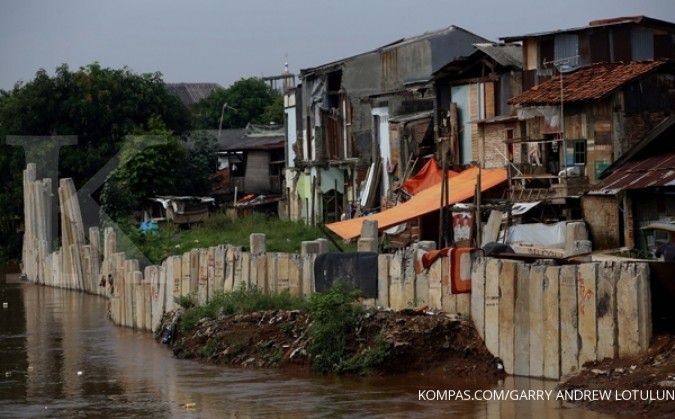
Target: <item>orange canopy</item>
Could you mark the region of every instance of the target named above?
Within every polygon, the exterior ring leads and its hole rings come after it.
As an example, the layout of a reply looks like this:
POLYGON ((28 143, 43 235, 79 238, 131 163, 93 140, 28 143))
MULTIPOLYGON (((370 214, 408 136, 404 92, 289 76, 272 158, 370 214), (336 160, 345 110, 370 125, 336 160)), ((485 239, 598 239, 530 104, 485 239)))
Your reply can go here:
MULTIPOLYGON (((328 224, 325 226, 344 239, 352 239, 360 236, 362 221, 367 220, 377 220, 379 230, 383 230, 431 212, 439 210, 440 206, 442 184, 438 183, 430 188, 423 190, 406 202, 381 212, 363 217, 328 224)), ((469 168, 454 176, 449 176, 449 204, 458 203, 474 196, 479 169, 475 168, 469 168)), ((507 180, 506 169, 483 169, 481 179, 481 190, 485 191, 507 180)))
MULTIPOLYGON (((416 175, 410 178, 403 183, 402 188, 412 195, 415 195, 419 192, 441 182, 442 178, 442 170, 434 159, 429 159, 426 164, 422 167, 416 175)), ((448 176, 450 177, 459 174, 453 171, 448 171, 448 176)))

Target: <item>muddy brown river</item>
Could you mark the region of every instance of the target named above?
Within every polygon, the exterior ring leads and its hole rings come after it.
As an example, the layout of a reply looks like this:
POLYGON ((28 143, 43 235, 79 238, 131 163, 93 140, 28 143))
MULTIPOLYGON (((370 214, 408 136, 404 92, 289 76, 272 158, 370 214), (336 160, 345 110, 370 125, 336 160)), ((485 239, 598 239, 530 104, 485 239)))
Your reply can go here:
POLYGON ((445 377, 438 375, 409 374, 404 376, 365 378, 343 378, 296 375, 287 371, 239 369, 174 359, 170 351, 154 341, 150 335, 113 326, 106 318, 106 301, 102 298, 75 292, 22 283, 17 274, 0 273, 0 303, 8 303, 0 308, 0 417, 262 417, 472 417, 481 418, 542 417, 563 418, 608 417, 551 401, 540 402, 520 401, 438 401, 418 400, 419 389, 553 389, 556 383, 522 378, 509 378, 495 385, 479 381, 477 377, 445 377))

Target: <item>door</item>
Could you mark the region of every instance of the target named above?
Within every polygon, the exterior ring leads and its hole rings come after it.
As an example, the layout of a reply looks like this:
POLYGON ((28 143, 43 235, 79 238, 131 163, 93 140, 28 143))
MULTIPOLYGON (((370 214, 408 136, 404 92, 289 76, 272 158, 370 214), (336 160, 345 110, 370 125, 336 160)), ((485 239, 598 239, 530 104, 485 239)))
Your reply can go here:
POLYGON ((457 104, 458 112, 458 118, 459 122, 458 137, 460 149, 460 164, 469 164, 472 160, 472 152, 470 114, 470 101, 469 97, 470 85, 451 86, 451 101, 457 104))

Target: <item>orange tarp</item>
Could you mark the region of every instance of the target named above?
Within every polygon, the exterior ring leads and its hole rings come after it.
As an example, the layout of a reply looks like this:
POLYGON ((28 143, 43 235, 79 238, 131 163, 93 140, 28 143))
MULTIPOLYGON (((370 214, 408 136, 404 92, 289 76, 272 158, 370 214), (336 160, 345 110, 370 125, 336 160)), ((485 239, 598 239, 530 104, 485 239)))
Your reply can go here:
MULTIPOLYGON (((344 239, 352 239, 360 236, 362 221, 367 220, 377 220, 379 230, 383 230, 431 212, 439 210, 442 184, 438 183, 430 188, 423 190, 406 202, 381 212, 363 217, 328 224, 325 226, 344 239)), ((449 204, 459 203, 474 196, 479 168, 469 168, 454 176, 449 176, 449 204)), ((507 180, 506 169, 483 169, 481 179, 481 191, 487 190, 507 180)))
MULTIPOLYGON (((442 178, 442 170, 434 159, 429 159, 427 163, 422 167, 416 175, 410 178, 403 183, 402 188, 412 195, 415 195, 421 191, 441 182, 442 178)), ((459 173, 452 171, 448 171, 448 175, 449 177, 457 175, 459 173)))

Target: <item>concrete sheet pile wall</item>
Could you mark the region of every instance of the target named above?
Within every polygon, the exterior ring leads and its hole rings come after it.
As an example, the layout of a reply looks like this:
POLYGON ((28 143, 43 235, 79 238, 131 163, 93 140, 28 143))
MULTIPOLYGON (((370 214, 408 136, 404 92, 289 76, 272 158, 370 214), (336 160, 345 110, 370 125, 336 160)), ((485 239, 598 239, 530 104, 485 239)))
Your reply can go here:
POLYGON ((648 265, 644 263, 599 262, 559 266, 532 264, 506 259, 481 258, 474 262, 472 273, 471 315, 475 325, 491 353, 501 358, 507 373, 524 376, 558 379, 563 375, 578 370, 585 362, 634 354, 647 349, 651 338, 651 302, 648 265))

